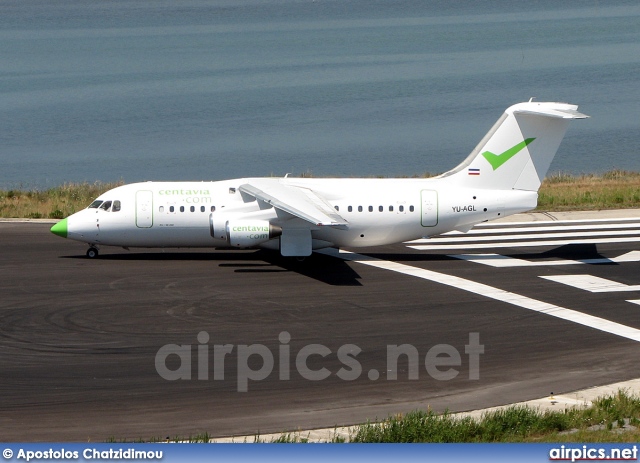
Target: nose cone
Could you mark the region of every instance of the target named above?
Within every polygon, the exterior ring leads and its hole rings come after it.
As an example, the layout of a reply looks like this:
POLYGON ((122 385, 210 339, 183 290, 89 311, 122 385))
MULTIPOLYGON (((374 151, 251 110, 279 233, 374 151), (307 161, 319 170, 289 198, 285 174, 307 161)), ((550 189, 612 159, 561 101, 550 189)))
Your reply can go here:
POLYGON ((67 238, 67 219, 65 218, 51 227, 50 231, 54 234, 61 237, 66 238, 67 238))

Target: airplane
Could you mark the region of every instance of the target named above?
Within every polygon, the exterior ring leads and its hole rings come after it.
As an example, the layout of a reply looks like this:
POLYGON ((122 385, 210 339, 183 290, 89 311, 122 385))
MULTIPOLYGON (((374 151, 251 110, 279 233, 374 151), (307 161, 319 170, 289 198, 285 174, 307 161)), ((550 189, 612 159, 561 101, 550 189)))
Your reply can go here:
POLYGON ((56 223, 50 230, 56 235, 89 244, 87 258, 98 258, 100 246, 155 248, 261 248, 279 251, 282 256, 301 258, 311 255, 314 250, 331 247, 368 247, 400 243, 456 230, 466 232, 479 223, 534 209, 537 205, 538 190, 565 134, 570 120, 588 118, 573 104, 535 101, 531 100, 508 108, 466 159, 455 168, 436 177, 420 179, 336 178, 303 178, 291 177, 245 178, 208 182, 146 182, 123 185, 103 193, 86 208, 56 223))

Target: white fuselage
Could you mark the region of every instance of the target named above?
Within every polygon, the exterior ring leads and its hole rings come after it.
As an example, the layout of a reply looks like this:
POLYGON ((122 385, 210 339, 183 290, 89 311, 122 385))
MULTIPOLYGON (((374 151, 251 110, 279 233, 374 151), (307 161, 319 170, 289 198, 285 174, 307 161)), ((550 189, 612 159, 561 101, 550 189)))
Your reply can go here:
POLYGON ((202 247, 263 248, 279 250, 282 256, 301 257, 310 255, 314 249, 329 247, 356 247, 377 246, 403 242, 455 230, 468 231, 474 224, 534 209, 537 204, 537 192, 565 133, 570 120, 587 118, 573 104, 530 101, 509 107, 465 160, 453 169, 432 179, 319 179, 297 178, 245 178, 213 182, 150 182, 125 185, 104 193, 88 208, 62 220, 50 229, 54 234, 91 244, 86 256, 97 257, 97 245, 132 247, 202 247))
POLYGON ((323 179, 289 178, 279 180, 285 184, 311 190, 325 199, 348 224, 341 227, 313 225, 239 192, 239 186, 253 180, 246 178, 212 182, 150 182, 125 185, 106 192, 96 199, 113 204, 109 208, 91 207, 78 212, 67 218, 67 237, 94 245, 106 245, 128 247, 256 247, 279 249, 279 238, 266 239, 260 230, 245 237, 244 241, 233 242, 215 233, 219 228, 249 221, 265 221, 277 227, 310 229, 314 249, 326 247, 352 247, 375 246, 402 242, 455 230, 467 231, 475 224, 535 208, 538 194, 534 191, 473 189, 451 186, 443 179, 323 179), (115 201, 119 202, 119 210, 114 210, 115 201))

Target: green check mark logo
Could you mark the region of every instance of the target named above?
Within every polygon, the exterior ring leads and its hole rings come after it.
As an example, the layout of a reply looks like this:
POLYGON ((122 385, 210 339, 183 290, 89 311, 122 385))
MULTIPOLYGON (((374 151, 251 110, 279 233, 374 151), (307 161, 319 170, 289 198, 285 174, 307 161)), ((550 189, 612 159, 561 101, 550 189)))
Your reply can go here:
POLYGON ((500 167, 519 152, 530 143, 536 139, 534 138, 528 138, 512 147, 509 149, 498 155, 497 155, 489 151, 482 152, 482 156, 492 165, 494 171, 500 167))

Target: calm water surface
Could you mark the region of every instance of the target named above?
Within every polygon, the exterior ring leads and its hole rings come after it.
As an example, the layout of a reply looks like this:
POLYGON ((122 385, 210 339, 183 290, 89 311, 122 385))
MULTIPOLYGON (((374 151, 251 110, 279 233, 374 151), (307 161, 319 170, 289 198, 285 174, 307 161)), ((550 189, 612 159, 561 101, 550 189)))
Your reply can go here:
POLYGON ((463 160, 508 105, 532 98, 573 102, 593 118, 572 124, 551 170, 573 172, 600 172, 615 168, 640 170, 640 6, 637 1, 497 1, 455 2, 433 1, 310 0, 156 1, 5 0, 0 3, 0 188, 26 187, 43 188, 68 181, 213 180, 231 177, 298 174, 309 171, 319 176, 393 176, 445 171, 463 160))

